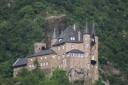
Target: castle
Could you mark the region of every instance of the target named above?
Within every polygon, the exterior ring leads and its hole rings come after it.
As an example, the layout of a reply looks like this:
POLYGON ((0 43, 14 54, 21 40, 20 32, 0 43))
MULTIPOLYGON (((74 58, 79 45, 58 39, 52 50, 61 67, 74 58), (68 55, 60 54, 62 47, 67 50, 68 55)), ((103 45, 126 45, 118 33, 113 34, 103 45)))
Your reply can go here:
POLYGON ((34 51, 35 51, 32 55, 28 56, 25 58, 18 58, 13 65, 14 69, 13 70, 13 76, 15 77, 22 68, 27 68, 28 70, 32 70, 36 68, 34 64, 35 60, 37 60, 39 64, 40 69, 46 70, 50 72, 57 68, 63 69, 64 70, 68 72, 69 78, 70 81, 85 80, 90 80, 90 82, 95 83, 96 79, 97 81, 99 76, 98 69, 98 38, 95 33, 95 26, 93 25, 90 32, 87 26, 83 32, 81 32, 79 28, 74 25, 75 26, 70 26, 63 30, 59 36, 56 35, 56 30, 53 31, 53 35, 51 41, 51 47, 48 49, 46 49, 46 43, 42 42, 38 42, 34 44, 34 51))

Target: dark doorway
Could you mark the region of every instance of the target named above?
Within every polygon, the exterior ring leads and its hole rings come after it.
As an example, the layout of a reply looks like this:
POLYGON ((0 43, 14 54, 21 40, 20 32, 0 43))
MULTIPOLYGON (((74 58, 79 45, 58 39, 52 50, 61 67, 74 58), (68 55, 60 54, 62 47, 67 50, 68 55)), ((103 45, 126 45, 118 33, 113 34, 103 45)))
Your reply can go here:
POLYGON ((45 50, 45 47, 42 47, 41 50, 45 50))
POLYGON ((94 65, 96 64, 96 61, 95 60, 91 60, 91 64, 94 65))

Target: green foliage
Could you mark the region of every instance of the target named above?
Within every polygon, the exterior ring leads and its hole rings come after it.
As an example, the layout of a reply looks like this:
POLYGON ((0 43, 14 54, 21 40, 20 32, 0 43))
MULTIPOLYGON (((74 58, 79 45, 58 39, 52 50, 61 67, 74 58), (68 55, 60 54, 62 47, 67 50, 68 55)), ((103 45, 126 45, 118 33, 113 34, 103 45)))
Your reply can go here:
POLYGON ((105 85, 101 79, 99 79, 96 83, 96 85, 105 85))
POLYGON ((43 72, 41 70, 37 69, 33 71, 29 71, 25 69, 23 69, 16 79, 16 83, 20 83, 17 85, 38 85, 38 83, 43 80, 44 80, 44 76, 45 77, 43 72))
POLYGON ((128 81, 124 81, 117 77, 113 76, 109 76, 108 78, 111 84, 112 85, 127 85, 128 81))
POLYGON ((19 72, 18 77, 8 80, 3 79, 5 78, 0 77, 0 84, 3 85, 11 85, 9 84, 16 85, 71 85, 69 82, 68 78, 65 71, 58 69, 55 70, 52 75, 48 76, 49 75, 45 74, 44 73, 42 70, 38 69, 32 70, 34 71, 29 71, 26 69, 22 69, 20 73, 19 72), (6 84, 5 82, 6 80, 6 84))
POLYGON ((52 77, 49 79, 52 81, 56 81, 56 85, 61 85, 59 84, 64 85, 69 85, 69 83, 68 76, 67 76, 65 71, 58 69, 54 71, 52 77))

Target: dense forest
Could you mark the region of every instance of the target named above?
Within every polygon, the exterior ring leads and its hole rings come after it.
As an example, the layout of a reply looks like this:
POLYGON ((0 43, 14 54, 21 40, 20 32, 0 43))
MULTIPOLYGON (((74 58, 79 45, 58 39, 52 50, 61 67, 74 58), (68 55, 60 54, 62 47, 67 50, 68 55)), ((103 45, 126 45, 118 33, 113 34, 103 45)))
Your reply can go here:
POLYGON ((13 78, 12 77, 12 65, 16 58, 23 57, 33 52, 33 43, 45 39, 44 23, 46 17, 54 15, 58 15, 65 14, 67 19, 67 24, 71 24, 75 23, 80 26, 85 26, 87 20, 89 22, 95 21, 96 23, 96 29, 97 33, 96 33, 99 37, 99 59, 100 69, 99 67, 100 75, 100 79, 97 83, 97 85, 104 85, 100 82, 103 81, 109 81, 110 85, 128 85, 128 48, 127 50, 128 44, 128 8, 128 0, 0 0, 0 85, 11 85, 9 84, 16 85, 70 85, 70 84, 64 71, 58 70, 49 78, 48 78, 42 73, 38 70, 38 72, 34 71, 28 73, 25 69, 23 73, 19 74, 19 77, 15 79, 13 78), (115 70, 114 72, 112 71, 115 70), (25 73, 27 74, 22 74, 25 73), (64 77, 59 77, 62 76, 64 77))

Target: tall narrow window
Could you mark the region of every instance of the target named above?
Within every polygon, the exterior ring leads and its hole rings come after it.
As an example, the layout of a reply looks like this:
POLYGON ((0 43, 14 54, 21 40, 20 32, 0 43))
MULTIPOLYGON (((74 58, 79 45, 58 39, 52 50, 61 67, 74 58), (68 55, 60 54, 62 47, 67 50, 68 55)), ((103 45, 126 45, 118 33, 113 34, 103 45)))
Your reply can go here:
POLYGON ((46 62, 46 67, 48 64, 48 62, 46 62))
POLYGON ((64 46, 61 47, 64 49, 64 46))
POLYGON ((94 60, 94 56, 92 56, 92 60, 94 60))
POLYGON ((74 49, 74 45, 71 45, 71 49, 74 49))
POLYGON ((53 55, 52 58, 55 58, 55 55, 53 55))

